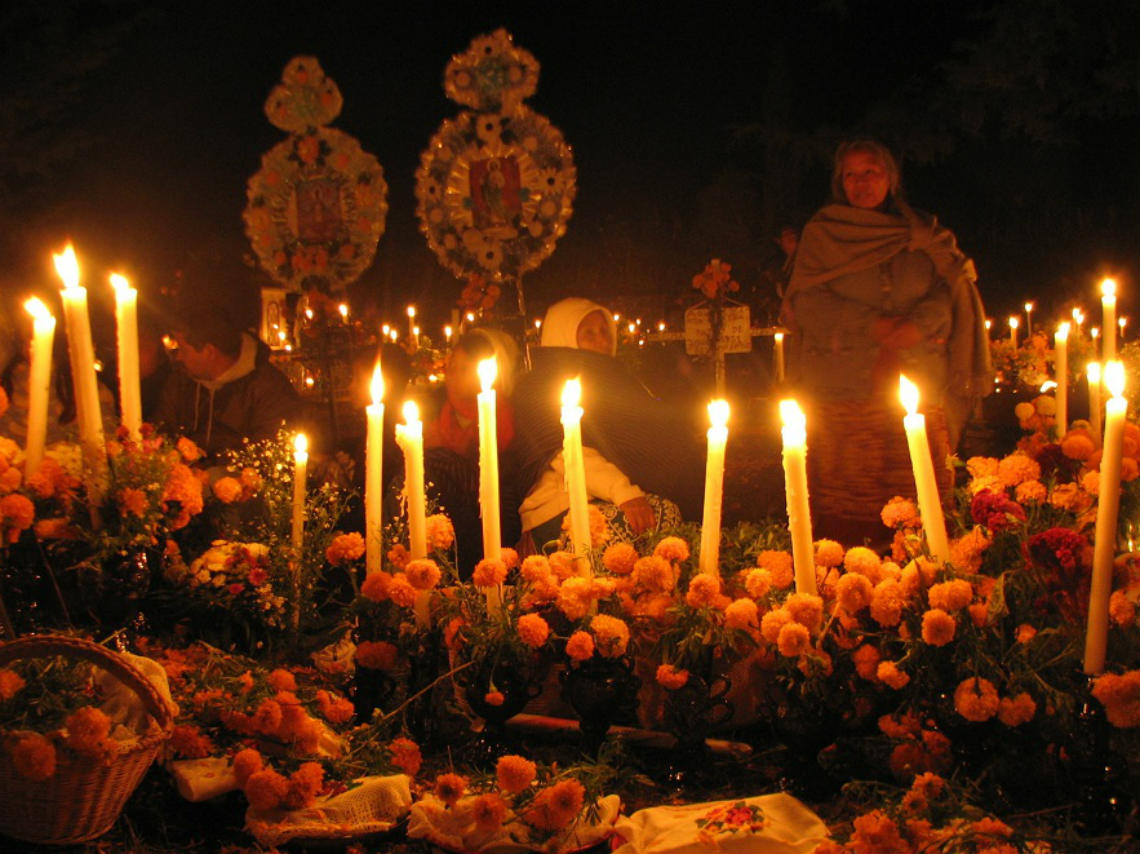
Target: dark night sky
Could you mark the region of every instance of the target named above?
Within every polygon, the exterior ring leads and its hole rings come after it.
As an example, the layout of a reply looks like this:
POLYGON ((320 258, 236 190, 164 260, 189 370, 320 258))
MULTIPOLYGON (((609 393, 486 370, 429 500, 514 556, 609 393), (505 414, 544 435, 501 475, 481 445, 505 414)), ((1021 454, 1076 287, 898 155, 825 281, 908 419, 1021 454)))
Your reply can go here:
MULTIPOLYGON (((314 54, 342 91, 345 107, 333 127, 354 135, 381 161, 389 187, 389 215, 375 263, 355 290, 389 305, 431 298, 442 309, 459 293, 455 281, 436 264, 414 221, 413 175, 420 153, 442 121, 460 110, 442 93, 442 72, 452 54, 465 50, 472 37, 504 25, 542 64, 537 94, 527 103, 558 126, 575 151, 579 191, 568 233, 551 259, 527 278, 527 289, 541 298, 575 288, 620 287, 620 283, 583 283, 600 275, 586 266, 606 229, 663 211, 664 222, 690 226, 703 189, 728 170, 748 170, 748 156, 729 150, 733 129, 761 120, 765 110, 773 44, 787 52, 787 121, 805 133, 824 126, 841 132, 863 126, 874 99, 931 76, 957 40, 974 37, 982 25, 968 13, 989 5, 981 2, 766 2, 743 13, 681 3, 412 4, 327 2, 307 5, 255 2, 159 4, 144 8, 131 33, 96 71, 55 131, 89 134, 92 147, 44 181, 45 214, 25 227, 18 248, 9 243, 4 267, 34 277, 46 274, 45 249, 69 232, 96 265, 119 263, 137 271, 144 290, 194 253, 210 246, 235 255, 247 246, 241 224, 246 179, 259 168, 260 156, 284 137, 265 117, 261 107, 292 55, 314 54)), ((957 161, 903 166, 912 202, 938 213, 979 261, 986 301, 1019 303, 1039 287, 1080 285, 1081 274, 1108 263, 1135 286, 1138 221, 1136 114, 1124 121, 1128 134, 1087 166, 1096 178, 1073 177, 1071 164, 1058 176, 1058 199, 1071 200, 1074 182, 1088 187, 1088 204, 1128 212, 1101 247, 1087 241, 1055 282, 1013 282, 993 232, 1015 224, 978 216, 994 189, 1017 196, 1017 181, 1039 181, 1042 176, 1006 171, 1009 149, 959 151, 957 161), (986 293, 986 265, 1001 274, 986 293)), ((828 168, 822 159, 804 170, 796 208, 782 215, 802 218, 825 199, 828 168)), ((680 293, 709 256, 731 254, 708 241, 693 248, 657 289, 680 293)), ((70 3, 88 18, 68 23, 66 41, 102 26, 101 9, 119 4, 70 3)), ((54 54, 47 50, 18 69, 26 81, 51 69, 54 54)))

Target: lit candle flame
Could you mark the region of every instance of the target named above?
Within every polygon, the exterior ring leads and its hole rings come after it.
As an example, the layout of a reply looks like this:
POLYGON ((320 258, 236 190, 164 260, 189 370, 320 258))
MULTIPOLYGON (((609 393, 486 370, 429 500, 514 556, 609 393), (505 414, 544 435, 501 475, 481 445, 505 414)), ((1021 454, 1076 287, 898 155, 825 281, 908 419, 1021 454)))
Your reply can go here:
POLYGON ((1086 373, 1089 384, 1096 384, 1101 382, 1101 376, 1102 374, 1100 362, 1089 362, 1086 367, 1086 373))
POLYGON ((385 338, 389 336, 391 326, 387 323, 383 323, 381 327, 382 334, 385 338))
POLYGON ((109 277, 110 282, 116 293, 129 291, 132 289, 129 280, 123 275, 116 273, 111 273, 109 277))
POLYGON ((1117 360, 1111 360, 1106 363, 1104 367, 1104 384, 1109 390, 1112 396, 1118 398, 1123 396, 1125 385, 1125 375, 1123 363, 1117 360))
POLYGON ((1105 278, 1101 284, 1101 292, 1103 297, 1115 297, 1116 293, 1116 282, 1111 278, 1105 278))
POLYGON ((394 343, 398 340, 398 332, 394 329, 389 330, 389 336, 390 340, 394 343))
POLYGON ((1015 316, 1011 316, 1009 319, 1009 324, 1010 328, 1014 330, 1018 329, 1019 325, 1019 318, 1015 316))
POLYGON ((79 288, 80 275, 78 263, 75 251, 71 243, 68 243, 62 253, 53 255, 54 266, 66 289, 79 288))
POLYGON ((347 303, 342 303, 338 305, 338 310, 343 319, 347 320, 349 310, 347 303))
POLYGON ((1063 322, 1058 327, 1056 333, 1056 340, 1062 342, 1066 342, 1071 328, 1070 322, 1063 322))
POLYGON ((418 405, 413 401, 409 400, 403 404, 402 411, 405 422, 409 427, 418 422, 420 418, 418 405))
POLYGON ((541 329, 542 324, 542 320, 540 318, 536 318, 534 322, 534 325, 536 329, 541 329))
POLYGON ((1024 309, 1027 313, 1031 313, 1035 307, 1035 303, 1031 301, 1024 303, 1024 309))
POLYGON ((628 325, 628 330, 631 335, 636 333, 637 327, 636 323, 630 322, 628 325))
POLYGON ((1089 333, 1090 331, 1090 337, 1095 340, 1100 337, 1100 331, 1099 327, 1091 327, 1089 333))
POLYGON ((408 318, 416 318, 416 309, 414 305, 409 305, 406 310, 408 318))
POLYGON ((780 400, 779 407, 780 416, 784 426, 802 431, 806 428, 806 419, 804 414, 797 402, 793 399, 780 400))
POLYGON ((475 316, 473 312, 467 312, 465 315, 466 320, 470 323, 475 321, 475 316))
POLYGON ((775 341, 779 342, 783 342, 784 338, 784 332, 775 332, 774 337, 775 341))
POLYGON ((581 383, 579 378, 567 380, 563 389, 561 399, 563 407, 575 407, 579 406, 581 397, 581 383))
POLYGON ((445 337, 447 341, 451 340, 453 333, 453 329, 451 325, 444 325, 444 331, 445 337))
POLYGON ((1057 387, 1057 383, 1052 380, 1048 380, 1043 382, 1040 388, 1040 392, 1044 393, 1054 389, 1057 387))
POLYGON ((370 392, 373 406, 379 405, 383 399, 385 388, 384 379, 381 368, 381 364, 377 362, 374 369, 370 383, 370 392))
POLYGON ((308 449, 308 441, 307 436, 303 433, 298 433, 295 438, 294 443, 295 451, 298 456, 307 455, 308 449))
POLYGON ((417 325, 412 327, 412 335, 418 338, 420 334, 420 327, 417 325))
POLYGON ((913 415, 917 411, 919 400, 919 392, 918 387, 903 375, 900 374, 900 400, 908 415, 913 415))
POLYGON ((731 410, 728 403, 725 399, 717 399, 710 402, 707 408, 710 421, 710 426, 714 428, 725 428, 731 410))
POLYGON ((988 318, 985 321, 985 327, 987 331, 991 329, 992 327, 992 320, 988 318))
POLYGON ((54 321, 54 318, 43 302, 37 297, 31 297, 23 303, 25 309, 36 321, 46 321, 50 319, 54 321))
POLYGON ((657 326, 659 332, 665 332, 667 327, 665 321, 660 321, 657 326))
POLYGON ((495 357, 491 357, 480 361, 477 367, 477 372, 480 380, 482 392, 485 393, 491 390, 497 376, 497 361, 495 357))

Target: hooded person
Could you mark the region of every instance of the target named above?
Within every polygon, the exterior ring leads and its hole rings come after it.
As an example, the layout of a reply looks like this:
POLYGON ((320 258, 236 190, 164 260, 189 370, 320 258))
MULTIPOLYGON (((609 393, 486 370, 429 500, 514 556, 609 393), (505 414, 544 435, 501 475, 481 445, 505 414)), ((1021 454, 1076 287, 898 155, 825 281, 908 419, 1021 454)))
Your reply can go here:
POLYGON ((631 539, 649 530, 679 523, 682 514, 692 519, 699 511, 704 475, 697 426, 681 417, 677 410, 654 398, 616 357, 616 323, 607 308, 584 298, 567 298, 550 307, 542 325, 541 346, 532 353, 533 369, 520 380, 514 394, 516 443, 520 469, 521 517, 524 536, 529 533, 536 548, 558 537, 570 502, 564 486, 560 413, 561 393, 566 380, 579 377, 582 385, 582 435, 587 491, 591 502, 600 507, 611 530, 631 539))
POLYGON ((269 348, 247 331, 234 304, 241 291, 223 296, 216 288, 229 281, 218 277, 207 282, 187 281, 167 327, 176 346, 174 356, 176 367, 162 387, 155 413, 155 423, 173 435, 184 435, 195 441, 209 457, 241 446, 243 440, 259 441, 275 437, 282 426, 297 418, 302 404, 290 381, 269 360, 269 348))

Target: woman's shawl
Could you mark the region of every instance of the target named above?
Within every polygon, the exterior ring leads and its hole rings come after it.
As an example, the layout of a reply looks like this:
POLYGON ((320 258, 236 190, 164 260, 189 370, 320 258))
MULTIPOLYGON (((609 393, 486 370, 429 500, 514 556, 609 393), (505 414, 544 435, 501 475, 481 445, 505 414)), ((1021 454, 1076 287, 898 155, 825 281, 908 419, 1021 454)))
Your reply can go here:
POLYGON ((899 214, 830 203, 819 211, 805 227, 797 253, 781 316, 794 326, 794 302, 797 295, 836 278, 882 264, 904 250, 927 254, 939 276, 947 282, 950 290, 953 319, 948 343, 947 406, 952 407, 951 418, 963 423, 977 402, 992 391, 993 372, 988 339, 984 325, 985 313, 976 285, 977 274, 972 260, 958 249, 953 233, 937 223, 936 219, 898 202, 899 214))
POLYGON ((582 443, 597 450, 643 490, 675 500, 687 519, 699 515, 703 480, 703 464, 697 426, 671 407, 652 397, 646 388, 615 358, 589 351, 563 347, 542 347, 533 351, 534 369, 520 380, 514 395, 516 442, 520 462, 521 494, 526 495, 562 448, 561 393, 566 380, 580 376, 582 387, 582 443))

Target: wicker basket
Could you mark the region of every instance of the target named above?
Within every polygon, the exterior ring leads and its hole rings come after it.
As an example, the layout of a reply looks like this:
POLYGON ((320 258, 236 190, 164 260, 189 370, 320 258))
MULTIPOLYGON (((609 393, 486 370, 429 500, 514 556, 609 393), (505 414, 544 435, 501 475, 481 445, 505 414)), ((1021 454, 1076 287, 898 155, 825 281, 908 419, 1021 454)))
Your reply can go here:
POLYGON ((18 774, 13 767, 6 751, 0 751, 0 833, 21 840, 38 843, 69 844, 91 840, 107 832, 116 821, 128 799, 149 767, 162 743, 170 736, 173 725, 172 709, 150 681, 124 657, 93 643, 75 638, 45 635, 19 639, 0 645, 0 666, 19 659, 48 657, 60 655, 89 661, 116 678, 139 696, 146 710, 158 724, 160 731, 141 736, 137 743, 121 752, 109 762, 87 759, 60 751, 56 773, 45 781, 32 781, 18 774))

